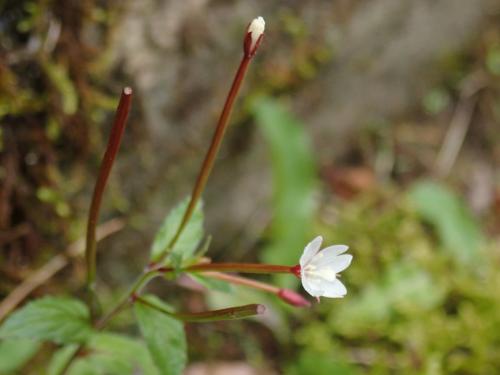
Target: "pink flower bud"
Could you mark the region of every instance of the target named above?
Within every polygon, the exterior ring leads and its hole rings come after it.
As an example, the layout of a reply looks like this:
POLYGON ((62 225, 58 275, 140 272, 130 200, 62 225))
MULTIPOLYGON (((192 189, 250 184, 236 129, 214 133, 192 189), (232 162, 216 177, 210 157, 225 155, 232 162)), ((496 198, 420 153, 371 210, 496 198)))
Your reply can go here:
POLYGON ((308 307, 312 304, 301 295, 300 294, 288 289, 280 289, 277 295, 285 302, 291 305, 299 307, 308 307))

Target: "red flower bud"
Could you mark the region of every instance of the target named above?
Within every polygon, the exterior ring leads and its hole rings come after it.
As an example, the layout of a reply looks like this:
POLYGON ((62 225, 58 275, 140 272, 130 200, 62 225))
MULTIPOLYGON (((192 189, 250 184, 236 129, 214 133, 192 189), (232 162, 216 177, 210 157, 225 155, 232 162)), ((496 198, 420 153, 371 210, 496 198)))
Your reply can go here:
POLYGON ((299 307, 308 307, 312 304, 301 295, 300 294, 288 289, 280 289, 277 295, 285 302, 291 305, 299 307))

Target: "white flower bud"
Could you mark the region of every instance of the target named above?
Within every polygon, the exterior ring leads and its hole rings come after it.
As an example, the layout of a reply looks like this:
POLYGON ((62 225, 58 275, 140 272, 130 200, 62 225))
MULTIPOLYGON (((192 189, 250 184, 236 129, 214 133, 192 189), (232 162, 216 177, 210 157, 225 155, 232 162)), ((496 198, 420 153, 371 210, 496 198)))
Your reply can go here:
POLYGON ((251 34, 251 43, 250 50, 254 50, 256 46, 256 44, 258 40, 264 32, 265 28, 265 23, 264 18, 260 16, 254 19, 253 19, 248 28, 247 32, 251 34))

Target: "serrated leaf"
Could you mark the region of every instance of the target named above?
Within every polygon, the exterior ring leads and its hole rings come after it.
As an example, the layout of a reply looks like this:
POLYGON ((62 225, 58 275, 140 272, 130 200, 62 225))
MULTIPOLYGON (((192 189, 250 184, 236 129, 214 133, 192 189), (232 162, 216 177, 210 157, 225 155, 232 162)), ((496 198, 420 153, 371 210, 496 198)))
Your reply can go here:
POLYGON ((16 339, 12 340, 8 340, 0 342, 0 374, 7 375, 20 368, 34 355, 40 346, 38 341, 27 339, 16 339))
MULTIPOLYGON (((199 200, 190 219, 166 260, 171 261, 177 259, 177 261, 184 262, 192 256, 203 237, 203 223, 204 217, 202 209, 202 204, 199 200)), ((189 202, 189 198, 186 198, 180 203, 168 214, 156 235, 151 250, 151 260, 154 262, 159 260, 167 250, 168 246, 175 235, 189 202)))
MULTIPOLYGON (((178 375, 182 373, 187 361, 186 339, 183 324, 179 321, 149 306, 136 302, 133 306, 140 330, 146 342, 150 353, 158 369, 162 375, 178 375)), ((157 305, 169 310, 169 306, 154 296, 143 297, 155 305, 157 305)))
POLYGON ((42 340, 49 340, 58 343, 69 343, 82 342, 86 340, 92 331, 89 318, 89 313, 87 308, 80 300, 64 297, 45 297, 29 303, 12 314, 4 323, 0 328, 0 338, 28 338, 42 340))

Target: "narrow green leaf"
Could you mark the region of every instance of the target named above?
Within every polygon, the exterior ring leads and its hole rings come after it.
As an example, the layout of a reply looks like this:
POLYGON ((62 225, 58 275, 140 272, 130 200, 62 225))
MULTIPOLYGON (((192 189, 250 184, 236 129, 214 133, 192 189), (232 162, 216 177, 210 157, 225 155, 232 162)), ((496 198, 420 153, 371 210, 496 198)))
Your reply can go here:
POLYGON ((462 200, 455 194, 444 186, 430 181, 418 182, 413 186, 409 193, 410 198, 414 203, 418 213, 421 217, 435 228, 441 242, 448 251, 458 259, 458 261, 465 265, 474 266, 481 260, 480 247, 484 242, 484 236, 477 222, 462 200))
MULTIPOLYGON (((158 369, 162 375, 178 375, 182 373, 187 361, 187 354, 185 333, 182 323, 163 313, 146 305, 139 303, 135 303, 134 308, 135 314, 142 334, 146 342, 150 353, 158 369)), ((156 305, 168 310, 171 308, 155 296, 145 296, 144 298, 156 305)))
POLYGON ((273 209, 273 221, 271 225, 272 243, 263 253, 263 260, 270 263, 287 264, 293 264, 297 263, 304 246, 310 239, 311 224, 314 219, 315 207, 313 197, 316 188, 315 167, 311 145, 303 125, 282 105, 276 101, 269 98, 261 98, 254 104, 253 109, 257 122, 269 147, 272 160, 272 166, 274 190, 273 209))
POLYGON ((0 328, 0 338, 29 338, 41 340, 48 340, 60 343, 84 342, 92 331, 89 319, 89 313, 85 305, 80 300, 64 297, 46 297, 31 302, 15 312, 8 318, 0 328))
POLYGON ((13 340, 8 340, 0 342, 0 374, 7 375, 21 368, 37 351, 41 344, 37 341, 28 339, 17 339, 13 340))
MULTIPOLYGON (((204 219, 201 200, 197 204, 190 220, 185 227, 181 235, 177 241, 174 247, 171 251, 167 259, 170 263, 174 258, 182 262, 186 261, 192 256, 203 237, 203 223, 204 219)), ((167 248, 170 242, 175 235, 189 202, 189 198, 186 198, 180 203, 168 214, 156 235, 151 250, 151 261, 158 261, 168 249, 167 248)))

